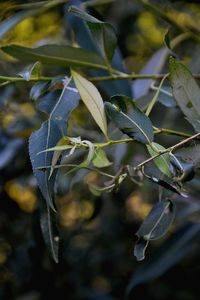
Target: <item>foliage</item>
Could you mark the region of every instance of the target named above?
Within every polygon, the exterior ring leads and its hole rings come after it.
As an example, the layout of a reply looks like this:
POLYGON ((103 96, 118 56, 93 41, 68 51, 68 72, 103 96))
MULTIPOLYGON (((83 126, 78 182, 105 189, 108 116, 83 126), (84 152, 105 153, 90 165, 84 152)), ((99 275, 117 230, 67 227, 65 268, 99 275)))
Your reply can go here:
MULTIPOLYGON (((126 297, 131 299, 138 285, 158 278, 192 252, 197 256, 199 228, 199 213, 200 207, 198 199, 199 186, 200 90, 198 82, 200 66, 198 55, 200 38, 198 29, 200 8, 196 2, 180 4, 172 0, 168 8, 160 1, 141 0, 118 4, 113 1, 53 1, 19 3, 6 1, 0 4, 2 12, 0 27, 1 45, 0 103, 1 111, 0 126, 0 170, 2 174, 0 184, 0 193, 5 199, 2 204, 2 229, 4 233, 0 242, 0 263, 4 269, 0 277, 2 298, 11 299, 15 294, 30 299, 45 299, 53 296, 60 298, 63 292, 71 299, 116 299, 126 297), (55 280, 49 292, 36 279, 41 270, 51 283, 55 280), (35 32, 22 39, 19 30, 24 26, 26 32, 35 32), (47 36, 42 24, 53 26, 47 36), (144 260, 149 243, 150 248, 147 258, 142 264, 135 261, 144 260), (31 288, 22 288, 36 280, 32 293, 31 288), (62 24, 52 24, 51 18, 62 20, 62 24), (133 233, 135 242, 134 251, 131 243, 133 233), (71 275, 67 278, 66 269, 70 269, 71 275), (50 254, 46 254, 43 239, 50 254), (20 277, 18 281, 13 279, 13 274, 20 277), (129 248, 134 254, 134 258, 130 255, 129 248), (37 29, 33 29, 38 18, 37 29), (21 268, 25 270, 21 279, 21 268), (136 269, 132 277, 133 265, 136 269), (120 279, 116 274, 120 271, 120 279), (71 287, 77 291, 72 293, 71 287)), ((191 299, 195 299, 195 294, 185 289, 185 294, 189 293, 191 299)), ((167 299, 151 292, 152 298, 167 299)), ((177 299, 182 296, 177 291, 177 299)), ((172 296, 169 291, 166 297, 172 296)))

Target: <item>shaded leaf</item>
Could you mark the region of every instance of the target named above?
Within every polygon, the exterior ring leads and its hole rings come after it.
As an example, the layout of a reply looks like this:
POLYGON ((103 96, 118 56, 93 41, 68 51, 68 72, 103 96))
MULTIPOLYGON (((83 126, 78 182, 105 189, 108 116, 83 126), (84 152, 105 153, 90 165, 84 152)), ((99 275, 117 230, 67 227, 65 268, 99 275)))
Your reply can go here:
MULTIPOLYGON (((164 154, 159 156, 153 160, 156 165, 162 173, 163 173, 169 177, 171 177, 170 166, 170 155, 167 153, 164 154)), ((152 145, 154 148, 158 150, 157 152, 154 150, 148 145, 147 144, 147 148, 149 152, 152 157, 159 153, 159 151, 161 151, 165 150, 165 148, 157 143, 153 142, 152 145)))
MULTIPOLYGON (((37 170, 38 167, 51 165, 53 156, 53 152, 46 152, 38 154, 40 152, 49 148, 54 147, 61 138, 66 131, 66 124, 68 120, 70 114, 73 109, 78 105, 79 101, 79 97, 78 93, 73 92, 66 89, 65 87, 59 97, 57 101, 55 101, 51 108, 49 119, 43 123, 39 130, 35 131, 31 136, 29 140, 29 151, 32 165, 34 173, 36 177, 38 185, 43 195, 46 200, 48 205, 50 205, 53 210, 54 208, 53 198, 54 190, 54 185, 56 174, 56 169, 49 180, 50 170, 41 171, 37 170)), ((49 104, 47 102, 47 107, 49 104)), ((46 100, 48 101, 48 97, 46 100)))
POLYGON ((195 224, 190 224, 186 226, 177 232, 171 239, 164 243, 162 247, 154 253, 154 255, 149 258, 142 263, 139 268, 135 271, 133 276, 128 285, 126 292, 127 294, 138 285, 149 281, 159 277, 164 273, 170 268, 177 263, 184 257, 187 255, 191 255, 192 251, 197 247, 194 243, 194 238, 198 238, 200 230, 200 224, 199 223, 195 224))
POLYGON ((20 76, 28 81, 29 81, 31 77, 34 77, 39 78, 39 77, 41 74, 41 66, 40 62, 37 62, 32 65, 27 67, 23 71, 19 73, 19 77, 20 76))
POLYGON ((82 49, 69 46, 58 45, 54 45, 50 44, 51 45, 46 45, 35 48, 30 48, 17 45, 12 45, 0 47, 4 52, 24 62, 34 62, 38 61, 45 64, 52 65, 65 66, 63 67, 70 66, 76 66, 90 68, 103 69, 107 69, 103 61, 99 56, 95 54, 82 49))
POLYGON ((176 156, 184 161, 188 163, 192 163, 194 166, 199 167, 200 165, 200 146, 198 143, 197 145, 185 147, 182 148, 177 150, 176 152, 176 156))
POLYGON ((112 58, 116 47, 117 41, 117 40, 114 29, 111 24, 104 22, 100 21, 97 19, 91 16, 85 12, 74 6, 69 7, 69 12, 74 15, 86 21, 88 27, 91 33, 92 37, 95 41, 96 44, 102 55, 106 60, 106 61, 110 61, 112 58))
POLYGON ((149 243, 149 240, 144 240, 143 238, 139 238, 134 247, 134 256, 136 257, 137 261, 141 261, 144 260, 145 256, 145 252, 147 247, 149 243))
POLYGON ((172 107, 176 107, 176 103, 173 96, 171 87, 167 86, 165 86, 160 90, 159 99, 158 97, 159 102, 165 106, 170 108, 172 107))
POLYGON ((159 202, 155 204, 150 212, 143 222, 136 234, 138 238, 142 238, 145 240, 155 240, 161 237, 166 233, 174 218, 174 212, 173 203, 169 200, 165 200, 159 202))
POLYGON ((33 85, 30 91, 30 99, 35 101, 37 100, 43 95, 47 92, 50 84, 50 82, 39 81, 33 85))
POLYGON ((136 140, 143 143, 147 144, 153 141, 153 131, 152 124, 150 120, 143 112, 139 110, 134 102, 129 98, 125 96, 115 96, 111 98, 111 101, 117 103, 115 104, 110 103, 105 101, 105 108, 108 115, 110 119, 115 125, 118 128, 124 133, 136 140), (129 103, 132 108, 128 111, 127 103, 129 103))
POLYGON ((110 166, 112 164, 108 159, 105 152, 100 148, 98 148, 95 150, 95 154, 92 160, 93 165, 98 168, 101 168, 110 166))
POLYGON ((188 120, 193 126, 196 131, 200 131, 200 89, 193 77, 191 73, 182 63, 178 62, 173 58, 171 56, 170 61, 170 76, 172 88, 174 97, 179 107, 188 120))
POLYGON ((47 203, 42 203, 40 206, 40 215, 41 213, 40 219, 40 223, 43 236, 47 247, 55 262, 58 263, 58 259, 59 241, 59 234, 57 229, 56 220, 56 214, 50 208, 47 203))
POLYGON ((100 128, 106 137, 107 138, 108 138, 107 131, 107 122, 105 114, 103 101, 101 96, 99 92, 95 86, 89 81, 73 70, 72 70, 71 74, 72 72, 73 79, 78 90, 81 98, 93 117, 97 124, 100 128))

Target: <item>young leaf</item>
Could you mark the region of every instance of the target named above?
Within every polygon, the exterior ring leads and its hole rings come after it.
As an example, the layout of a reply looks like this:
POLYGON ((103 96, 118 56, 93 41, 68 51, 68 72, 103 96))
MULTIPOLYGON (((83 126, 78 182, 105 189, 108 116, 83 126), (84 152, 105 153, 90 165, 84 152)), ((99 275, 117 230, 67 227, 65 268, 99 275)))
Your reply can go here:
POLYGON ((107 102, 105 104, 105 108, 108 115, 110 119, 115 125, 118 128, 124 133, 136 140, 145 144, 150 144, 153 140, 153 129, 152 124, 149 118, 141 111, 137 108, 135 103, 129 98, 125 96, 115 96, 110 99, 114 102, 118 104, 117 105, 107 102), (129 112, 125 113, 127 109, 127 102, 131 104, 131 108, 129 112))
POLYGON ((112 58, 116 47, 117 41, 117 40, 114 29, 111 24, 104 22, 100 21, 74 6, 69 7, 69 12, 85 21, 86 21, 87 25, 96 44, 101 54, 105 60, 109 62, 112 58))
POLYGON ((76 86, 79 92, 80 96, 84 103, 87 107, 97 124, 100 128, 104 134, 107 139, 108 139, 107 130, 107 122, 105 114, 103 101, 101 96, 96 87, 89 81, 73 70, 71 72, 76 86))
MULTIPOLYGON (((153 160, 156 165, 162 173, 163 173, 169 177, 172 175, 170 171, 170 155, 167 153, 164 154, 159 156, 153 160)), ((149 152, 152 157, 156 155, 160 151, 166 150, 165 149, 165 148, 157 143, 153 142, 152 145, 155 148, 153 149, 157 149, 157 152, 150 147, 150 145, 147 145, 147 148, 149 152)))
POLYGON ((194 128, 197 132, 200 131, 200 89, 193 77, 191 73, 182 63, 178 62, 172 57, 170 59, 170 73, 171 83, 173 91, 173 94, 178 106, 186 117, 188 121, 192 124, 194 128))
POLYGON ((99 56, 95 54, 82 49, 68 46, 59 45, 55 45, 49 44, 51 45, 46 45, 35 48, 30 48, 17 45, 11 45, 0 47, 4 52, 24 62, 34 62, 38 61, 45 64, 52 65, 65 66, 63 67, 69 66, 67 67, 77 66, 81 67, 98 69, 102 69, 106 70, 107 68, 104 63, 104 62, 99 56))
MULTIPOLYGON (((78 105, 79 101, 79 94, 72 91, 68 90, 66 85, 56 102, 54 102, 53 105, 49 103, 48 98, 49 97, 45 98, 46 102, 45 108, 48 113, 49 111, 49 117, 47 121, 43 123, 39 130, 35 131, 31 136, 29 140, 29 149, 30 157, 34 173, 36 177, 38 185, 48 205, 54 210, 54 203, 53 199, 55 178, 56 176, 56 172, 55 170, 49 180, 50 169, 43 171, 36 170, 42 166, 47 166, 51 165, 53 156, 53 152, 44 152, 38 155, 38 153, 44 150, 54 147, 57 143, 63 136, 66 132, 66 124, 68 120, 70 114, 73 109, 78 105)), ((44 110, 44 104, 43 107, 44 110)))
POLYGON ((98 168, 101 168, 110 166, 112 164, 108 159, 105 152, 100 148, 97 148, 95 152, 95 154, 92 160, 93 165, 98 168))
POLYGON ((27 67, 24 71, 20 72, 19 75, 20 76, 27 80, 28 82, 32 76, 33 77, 39 78, 39 77, 41 74, 41 66, 40 62, 37 62, 32 65, 27 67))

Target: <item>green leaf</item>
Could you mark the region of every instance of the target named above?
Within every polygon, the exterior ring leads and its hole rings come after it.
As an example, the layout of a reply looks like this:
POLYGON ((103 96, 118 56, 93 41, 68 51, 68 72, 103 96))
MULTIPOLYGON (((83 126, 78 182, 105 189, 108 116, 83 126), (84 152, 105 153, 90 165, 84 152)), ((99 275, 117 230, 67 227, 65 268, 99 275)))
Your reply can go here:
POLYGON ((104 109, 104 104, 101 96, 99 92, 95 86, 89 81, 73 70, 71 72, 76 86, 79 92, 80 96, 84 103, 87 107, 97 124, 100 128, 108 140, 107 129, 107 122, 104 109))
POLYGON ((108 63, 112 58, 117 44, 117 40, 116 36, 115 31, 111 24, 104 22, 100 21, 74 6, 69 7, 69 12, 85 21, 98 48, 100 52, 103 57, 108 63))
POLYGON ((170 61, 170 75, 171 83, 173 91, 173 94, 178 106, 186 117, 188 121, 192 124, 194 128, 197 132, 200 131, 200 89, 193 77, 191 73, 182 63, 178 62, 173 58, 171 56, 170 61))
POLYGON ((162 237, 166 233, 174 218, 174 212, 173 203, 169 200, 165 200, 157 203, 154 206, 148 215, 143 222, 136 234, 138 238, 142 238, 145 240, 156 240, 162 237))
POLYGON ((28 81, 33 77, 39 78, 41 74, 41 66, 40 62, 37 62, 32 65, 27 67, 23 71, 19 73, 19 77, 20 76, 28 81))
POLYGON ((98 148, 95 150, 95 154, 92 160, 93 165, 98 168, 101 168, 110 166, 112 164, 108 159, 105 152, 100 148, 98 148))
POLYGON ((124 133, 136 140, 145 144, 150 144, 153 140, 153 129, 152 124, 150 120, 142 111, 138 109, 135 103, 129 98, 125 96, 112 96, 111 101, 117 104, 108 103, 110 102, 105 102, 105 108, 108 115, 110 119, 115 125, 118 128, 124 133), (128 112, 128 104, 131 106, 128 112))
MULTIPOLYGON (((156 165, 160 171, 169 177, 173 176, 172 175, 169 168, 170 166, 170 155, 168 153, 164 153, 166 154, 161 155, 153 160, 156 165)), ((150 145, 147 145, 147 148, 149 152, 152 157, 159 153, 159 151, 161 151, 165 150, 165 148, 157 143, 153 142, 152 145, 155 150, 154 151, 150 145), (157 152, 156 150, 157 148, 157 152)))
POLYGON ((102 69, 106 70, 107 68, 102 60, 99 56, 95 54, 82 49, 83 48, 78 48, 67 46, 59 45, 55 45, 49 44, 51 45, 46 45, 35 48, 30 48, 17 45, 12 45, 1 47, 4 52, 24 62, 34 62, 39 61, 42 63, 50 65, 66 66, 70 67, 75 66, 89 68, 102 69))

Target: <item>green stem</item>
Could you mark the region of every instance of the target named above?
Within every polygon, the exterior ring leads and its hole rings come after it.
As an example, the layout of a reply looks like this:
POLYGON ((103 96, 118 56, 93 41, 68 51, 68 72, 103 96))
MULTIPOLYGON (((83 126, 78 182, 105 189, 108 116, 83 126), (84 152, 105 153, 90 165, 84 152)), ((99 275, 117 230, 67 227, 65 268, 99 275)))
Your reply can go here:
POLYGON ((147 115, 148 117, 151 112, 158 98, 159 94, 160 91, 163 84, 165 80, 168 76, 170 74, 166 74, 166 76, 164 76, 160 83, 159 87, 158 87, 156 92, 154 96, 150 102, 148 106, 145 115, 146 113, 146 117, 147 115))
POLYGON ((155 131, 153 132, 156 134, 166 133, 167 134, 174 135, 182 137, 190 137, 193 135, 186 133, 182 132, 173 130, 171 129, 161 128, 153 127, 155 131))

